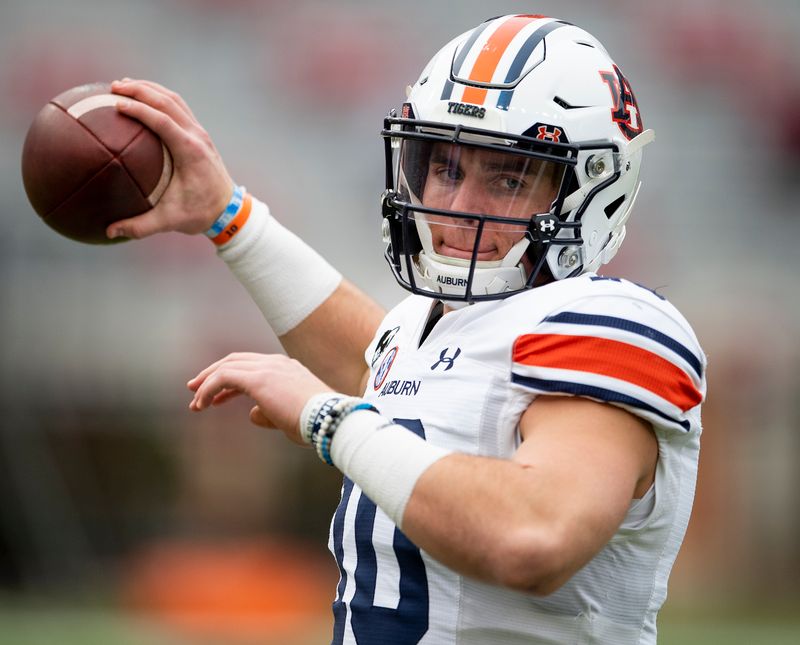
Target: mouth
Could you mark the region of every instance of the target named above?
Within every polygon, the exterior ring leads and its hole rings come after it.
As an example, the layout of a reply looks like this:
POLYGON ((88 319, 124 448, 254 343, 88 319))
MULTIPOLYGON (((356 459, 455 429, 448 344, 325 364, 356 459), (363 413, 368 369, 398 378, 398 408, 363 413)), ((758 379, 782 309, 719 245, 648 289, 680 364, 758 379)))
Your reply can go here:
MULTIPOLYGON (((441 241, 435 251, 440 255, 461 259, 470 260, 472 259, 474 248, 471 247, 468 249, 452 246, 443 241, 441 241)), ((497 259, 497 247, 493 245, 482 249, 479 248, 476 258, 479 261, 488 261, 497 259)))

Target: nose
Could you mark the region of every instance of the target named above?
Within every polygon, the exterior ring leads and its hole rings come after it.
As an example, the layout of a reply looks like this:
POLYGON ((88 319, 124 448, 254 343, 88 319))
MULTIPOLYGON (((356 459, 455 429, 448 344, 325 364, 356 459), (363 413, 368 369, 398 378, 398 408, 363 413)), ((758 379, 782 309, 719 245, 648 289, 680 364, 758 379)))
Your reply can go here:
MULTIPOLYGON (((474 214, 481 214, 486 212, 486 203, 485 194, 478 182, 467 177, 458 187, 450 206, 451 210, 474 214)), ((470 222, 475 223, 475 220, 464 220, 470 222)))

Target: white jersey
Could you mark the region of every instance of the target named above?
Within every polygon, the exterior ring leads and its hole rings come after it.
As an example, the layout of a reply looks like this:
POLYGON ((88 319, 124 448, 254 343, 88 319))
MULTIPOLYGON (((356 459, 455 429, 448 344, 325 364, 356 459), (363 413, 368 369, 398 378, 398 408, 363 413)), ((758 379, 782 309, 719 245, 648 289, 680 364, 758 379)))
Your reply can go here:
POLYGON ((676 309, 655 293, 629 282, 589 274, 540 287, 503 300, 476 304, 444 315, 421 344, 420 340, 434 300, 411 295, 387 315, 365 355, 372 371, 365 396, 379 411, 434 444, 463 453, 509 459, 520 444, 518 423, 522 414, 539 394, 581 396, 618 405, 652 424, 660 447, 654 487, 645 499, 633 503, 627 517, 610 542, 560 589, 547 597, 537 597, 468 579, 438 563, 410 542, 352 481, 345 479, 341 502, 331 524, 330 547, 342 572, 334 605, 334 643, 369 645, 565 644, 606 643, 617 645, 656 643, 656 615, 666 596, 668 576, 685 532, 694 496, 700 432, 700 404, 705 394, 705 358, 689 325, 676 309))

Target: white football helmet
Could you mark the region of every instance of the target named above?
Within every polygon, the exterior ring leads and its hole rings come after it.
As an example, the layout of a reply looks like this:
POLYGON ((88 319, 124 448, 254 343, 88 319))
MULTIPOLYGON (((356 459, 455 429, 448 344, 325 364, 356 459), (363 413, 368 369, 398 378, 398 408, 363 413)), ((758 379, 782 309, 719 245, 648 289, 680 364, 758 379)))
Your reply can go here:
POLYGON ((451 41, 433 57, 409 92, 399 117, 394 110, 384 122, 387 188, 382 201, 386 257, 398 282, 410 291, 450 301, 470 302, 501 298, 547 282, 595 270, 612 259, 625 236, 625 226, 640 186, 638 178, 643 146, 654 140, 654 132, 645 129, 630 85, 599 41, 582 29, 560 20, 537 15, 508 15, 489 20, 451 41))

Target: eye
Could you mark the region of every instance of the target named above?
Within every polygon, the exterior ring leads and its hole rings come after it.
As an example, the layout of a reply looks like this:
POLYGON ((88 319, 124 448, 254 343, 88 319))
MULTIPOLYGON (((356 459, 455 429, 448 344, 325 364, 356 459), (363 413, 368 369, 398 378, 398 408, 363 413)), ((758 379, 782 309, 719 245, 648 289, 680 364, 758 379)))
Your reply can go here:
POLYGON ((462 178, 462 174, 457 166, 444 165, 435 170, 436 177, 443 181, 454 182, 462 178))
POLYGON ((500 181, 503 188, 512 191, 517 191, 523 188, 525 185, 524 181, 518 177, 514 176, 503 176, 500 181))

